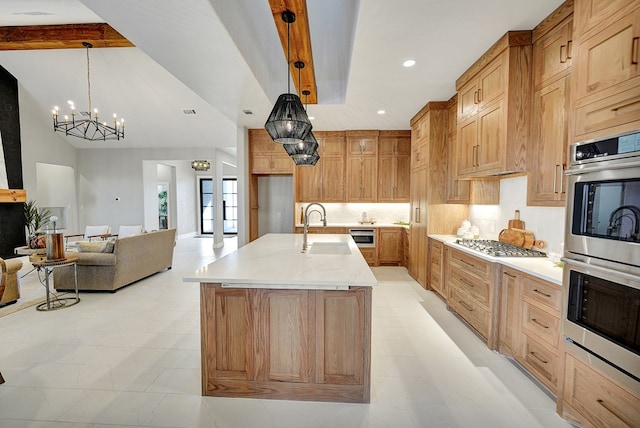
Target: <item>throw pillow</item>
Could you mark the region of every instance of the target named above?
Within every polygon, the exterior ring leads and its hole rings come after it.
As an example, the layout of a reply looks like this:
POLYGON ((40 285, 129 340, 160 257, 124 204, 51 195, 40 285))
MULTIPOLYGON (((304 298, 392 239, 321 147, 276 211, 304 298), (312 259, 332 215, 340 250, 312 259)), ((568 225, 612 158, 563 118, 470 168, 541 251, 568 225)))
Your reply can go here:
POLYGON ((79 252, 94 253, 104 253, 113 252, 115 241, 108 240, 90 241, 78 241, 76 244, 79 252))

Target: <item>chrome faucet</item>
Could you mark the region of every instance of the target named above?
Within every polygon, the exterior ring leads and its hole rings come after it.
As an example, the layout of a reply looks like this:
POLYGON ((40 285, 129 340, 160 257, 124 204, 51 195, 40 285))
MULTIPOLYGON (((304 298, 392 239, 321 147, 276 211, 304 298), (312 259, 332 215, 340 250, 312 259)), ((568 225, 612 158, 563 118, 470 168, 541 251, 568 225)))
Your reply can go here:
POLYGON ((327 226, 326 216, 326 212, 325 208, 322 204, 318 203, 312 203, 306 206, 304 217, 303 240, 303 245, 302 252, 304 252, 308 249, 307 240, 307 236, 309 224, 309 217, 311 213, 316 212, 321 215, 321 220, 323 223, 323 227, 327 226), (310 210, 310 207, 314 205, 318 206, 322 209, 322 213, 318 209, 310 210))

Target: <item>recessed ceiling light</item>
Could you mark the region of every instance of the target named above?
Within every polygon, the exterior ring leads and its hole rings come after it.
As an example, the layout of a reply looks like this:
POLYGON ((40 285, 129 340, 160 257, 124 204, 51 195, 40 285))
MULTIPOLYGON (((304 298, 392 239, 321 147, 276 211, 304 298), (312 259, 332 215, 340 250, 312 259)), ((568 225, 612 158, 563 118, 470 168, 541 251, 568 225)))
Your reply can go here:
POLYGON ((307 117, 310 119, 308 120, 315 120, 315 118, 316 117, 312 116, 307 117))
POLYGON ((378 110, 377 113, 379 115, 383 115, 387 112, 384 110, 378 110))
POLYGON ((410 59, 405 61, 404 61, 402 65, 405 67, 411 67, 415 65, 416 63, 416 61, 412 59, 410 59))

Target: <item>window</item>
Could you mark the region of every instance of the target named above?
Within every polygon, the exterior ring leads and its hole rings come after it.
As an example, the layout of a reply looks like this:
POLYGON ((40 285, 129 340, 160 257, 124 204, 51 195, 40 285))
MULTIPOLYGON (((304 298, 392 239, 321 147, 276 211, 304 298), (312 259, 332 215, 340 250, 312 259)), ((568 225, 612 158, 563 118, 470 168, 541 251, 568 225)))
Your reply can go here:
MULTIPOLYGON (((237 178, 224 178, 222 185, 223 213, 223 234, 237 234, 237 229, 238 223, 237 182, 237 178)), ((201 178, 199 182, 200 202, 201 200, 200 213, 201 222, 200 227, 201 234, 213 234, 214 230, 214 216, 215 212, 214 205, 213 182, 212 178, 201 178)))

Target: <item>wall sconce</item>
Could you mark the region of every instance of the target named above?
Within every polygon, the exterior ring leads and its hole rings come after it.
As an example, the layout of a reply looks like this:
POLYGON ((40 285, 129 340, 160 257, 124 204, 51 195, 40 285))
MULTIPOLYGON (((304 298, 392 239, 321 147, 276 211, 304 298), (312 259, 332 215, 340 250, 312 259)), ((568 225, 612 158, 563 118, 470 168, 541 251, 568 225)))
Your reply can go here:
POLYGON ((210 162, 205 160, 196 160, 192 161, 191 166, 195 171, 208 171, 210 168, 210 162))

